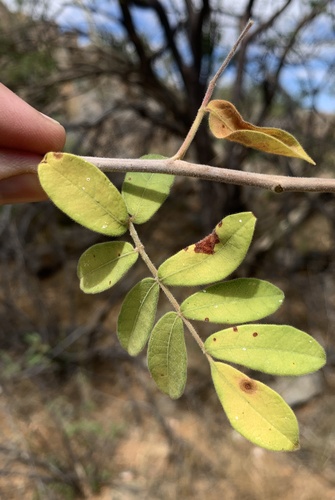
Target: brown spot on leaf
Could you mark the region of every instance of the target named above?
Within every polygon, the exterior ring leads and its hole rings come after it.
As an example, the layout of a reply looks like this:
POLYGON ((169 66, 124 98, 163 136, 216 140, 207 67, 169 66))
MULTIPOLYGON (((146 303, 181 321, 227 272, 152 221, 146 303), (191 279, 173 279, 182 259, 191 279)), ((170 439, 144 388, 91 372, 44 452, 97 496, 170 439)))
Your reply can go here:
POLYGON ((217 340, 214 336, 213 341, 213 342, 217 342, 215 341, 217 340))
POLYGON ((221 227, 223 223, 221 220, 218 224, 218 227, 221 227))
POLYGON ((207 317, 204 319, 207 323, 209 320, 209 318, 207 317))
POLYGON ((184 248, 184 251, 188 251, 189 247, 188 246, 184 248))
POLYGON ((233 330, 234 332, 238 332, 238 328, 235 326, 234 325, 233 330))
POLYGON ((255 381, 254 380, 249 378, 244 378, 246 379, 242 379, 239 384, 241 390, 246 393, 250 394, 255 393, 257 389, 257 385, 255 381))
POLYGON ((195 244, 194 252, 197 253, 202 253, 210 255, 214 254, 214 249, 215 245, 219 243, 220 241, 215 231, 213 231, 210 235, 206 236, 206 237, 195 244))
POLYGON ((54 152, 53 155, 56 159, 61 159, 63 157, 63 153, 59 152, 54 152))
POLYGON ((257 337, 258 335, 257 331, 256 333, 255 331, 252 335, 254 336, 252 337, 257 337))

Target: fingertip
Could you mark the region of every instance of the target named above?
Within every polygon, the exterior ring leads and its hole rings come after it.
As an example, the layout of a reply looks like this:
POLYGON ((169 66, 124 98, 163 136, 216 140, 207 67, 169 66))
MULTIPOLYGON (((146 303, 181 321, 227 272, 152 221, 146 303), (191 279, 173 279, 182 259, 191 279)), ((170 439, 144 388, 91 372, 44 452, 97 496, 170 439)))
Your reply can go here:
POLYGON ((59 123, 47 116, 41 113, 24 101, 2 84, 0 84, 0 147, 10 149, 35 153, 44 154, 49 151, 59 151, 63 149, 65 142, 65 130, 59 123))
POLYGON ((66 138, 66 132, 64 127, 57 121, 51 117, 44 114, 44 113, 39 112, 45 122, 47 129, 48 127, 49 139, 50 146, 47 151, 59 151, 63 150, 65 144, 66 138))
POLYGON ((48 198, 41 186, 38 179, 37 175, 26 173, 5 179, 0 182, 0 205, 20 203, 24 203, 42 201, 48 198))

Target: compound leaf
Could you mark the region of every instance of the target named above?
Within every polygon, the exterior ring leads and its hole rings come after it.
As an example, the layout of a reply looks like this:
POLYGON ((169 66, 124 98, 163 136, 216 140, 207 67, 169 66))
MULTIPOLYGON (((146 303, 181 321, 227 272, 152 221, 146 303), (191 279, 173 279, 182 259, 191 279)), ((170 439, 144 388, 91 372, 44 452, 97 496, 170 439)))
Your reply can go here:
POLYGON ((262 383, 250 378, 238 370, 223 363, 210 361, 212 377, 215 389, 224 410, 232 426, 241 434, 255 444, 267 449, 277 451, 292 451, 299 448, 299 432, 297 420, 293 412, 280 395, 262 383))
POLYGON ((126 233, 129 218, 125 203, 120 193, 103 172, 100 171, 97 167, 77 156, 65 153, 56 153, 52 152, 45 155, 38 167, 39 180, 43 188, 54 203, 59 208, 75 221, 93 231, 109 236, 118 236, 126 233))
POLYGON ((135 356, 141 352, 147 341, 153 327, 156 314, 159 295, 159 286, 156 280, 152 278, 145 278, 134 286, 128 293, 124 299, 118 319, 117 334, 121 345, 130 355, 135 356))
POLYGON ((138 257, 138 253, 130 243, 119 241, 112 242, 100 243, 92 246, 83 253, 79 259, 77 273, 80 280, 80 288, 86 293, 98 293, 108 289, 121 279, 124 274, 129 270, 136 261, 138 257))
POLYGON ((306 333, 291 326, 281 325, 251 324, 234 327, 219 331, 207 338, 205 345, 206 352, 215 358, 240 364, 252 369, 275 375, 301 375, 316 371, 324 365, 326 360, 325 352, 321 345, 306 333))
POLYGON ((209 113, 209 127, 215 137, 225 139, 242 144, 245 146, 260 150, 269 153, 302 159, 314 165, 316 164, 304 150, 298 141, 290 134, 283 130, 274 128, 258 127, 246 122, 239 113, 233 104, 228 101, 222 100, 212 100, 206 108, 209 113))
POLYGON ((196 244, 188 246, 162 263, 158 270, 159 277, 164 284, 174 286, 189 286, 206 284, 224 279, 236 269, 244 259, 252 239, 256 220, 254 216, 251 212, 246 212, 228 216, 217 225, 212 233, 196 244))
POLYGON ((241 278, 214 285, 192 295, 181 304, 181 311, 187 319, 207 321, 215 323, 226 323, 230 324, 243 323, 258 320, 271 314, 277 310, 283 302, 284 294, 280 289, 268 282, 252 278, 241 278))
POLYGON ((185 341, 184 336, 183 323, 180 317, 174 312, 167 313, 158 321, 153 330, 149 341, 148 350, 148 368, 154 380, 161 391, 167 394, 174 399, 178 398, 183 394, 187 376, 187 358, 185 341))
MULTIPOLYGON (((169 193, 174 180, 174 176, 167 174, 139 172, 134 172, 126 174, 122 189, 122 194, 127 206, 128 213, 131 214, 132 220, 135 224, 141 224, 149 220, 160 207, 167 197, 169 193)), ((150 154, 142 157, 144 159, 163 159, 166 157, 156 154, 150 154)))

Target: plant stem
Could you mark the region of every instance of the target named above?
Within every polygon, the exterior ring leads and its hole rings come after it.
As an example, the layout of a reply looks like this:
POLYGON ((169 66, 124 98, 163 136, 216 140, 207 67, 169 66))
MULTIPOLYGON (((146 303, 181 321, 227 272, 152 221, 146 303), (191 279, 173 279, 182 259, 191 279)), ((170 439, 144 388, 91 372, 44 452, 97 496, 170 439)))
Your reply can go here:
POLYGON ((183 158, 189 147, 199 127, 206 112, 206 108, 211 98, 218 80, 222 74, 229 64, 236 52, 238 47, 252 26, 254 21, 249 20, 245 27, 239 36, 237 40, 214 76, 210 81, 206 92, 200 107, 188 133, 179 149, 175 155, 170 160, 178 160, 183 158))
MULTIPOLYGON (((131 159, 88 157, 82 157, 86 160, 92 163, 105 172, 147 172, 171 174, 197 178, 217 182, 268 189, 277 193, 288 192, 335 192, 335 178, 292 177, 240 171, 236 170, 193 163, 181 160, 163 159, 131 159)), ((36 173, 36 166, 33 167, 30 171, 36 173)), ((1 166, 1 156, 0 158, 0 168, 1 166)))
POLYGON ((196 342, 202 351, 208 359, 212 358, 206 353, 205 349, 204 344, 200 337, 193 326, 183 315, 180 308, 180 305, 171 292, 161 281, 158 275, 158 271, 146 252, 144 246, 141 241, 135 228, 134 224, 130 220, 129 224, 129 228, 130 234, 141 257, 145 264, 146 264, 152 275, 158 284, 174 309, 182 320, 196 342))

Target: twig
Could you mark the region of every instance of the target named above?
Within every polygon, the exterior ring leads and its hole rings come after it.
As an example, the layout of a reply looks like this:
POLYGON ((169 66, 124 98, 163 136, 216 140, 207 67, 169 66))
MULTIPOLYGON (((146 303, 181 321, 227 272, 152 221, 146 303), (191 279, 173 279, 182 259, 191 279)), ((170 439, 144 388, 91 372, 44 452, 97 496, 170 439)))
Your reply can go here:
POLYGON ((203 99, 202 103, 192 124, 190 129, 183 142, 176 154, 171 159, 176 160, 183 158, 191 143, 197 131, 206 112, 206 108, 210 100, 213 93, 218 80, 222 74, 229 64, 236 52, 239 45, 245 37, 248 32, 253 25, 253 21, 249 20, 245 27, 239 36, 237 40, 225 59, 214 76, 209 83, 207 90, 203 99))
POLYGON ((206 353, 203 341, 201 339, 192 324, 181 312, 180 306, 174 296, 169 289, 169 288, 164 285, 158 276, 158 271, 151 260, 147 254, 135 228, 134 224, 130 221, 129 226, 130 234, 142 259, 147 266, 151 273, 154 278, 159 285, 165 295, 176 312, 182 320, 185 325, 200 348, 202 352, 206 355, 207 359, 210 359, 210 356, 206 353))
POLYGON ((188 162, 181 160, 174 160, 170 158, 157 160, 153 159, 120 159, 114 158, 82 157, 86 160, 92 163, 105 172, 147 172, 171 174, 197 178, 216 182, 261 188, 273 191, 277 193, 286 192, 326 192, 335 193, 335 179, 327 178, 315 178, 291 177, 233 170, 188 162))

